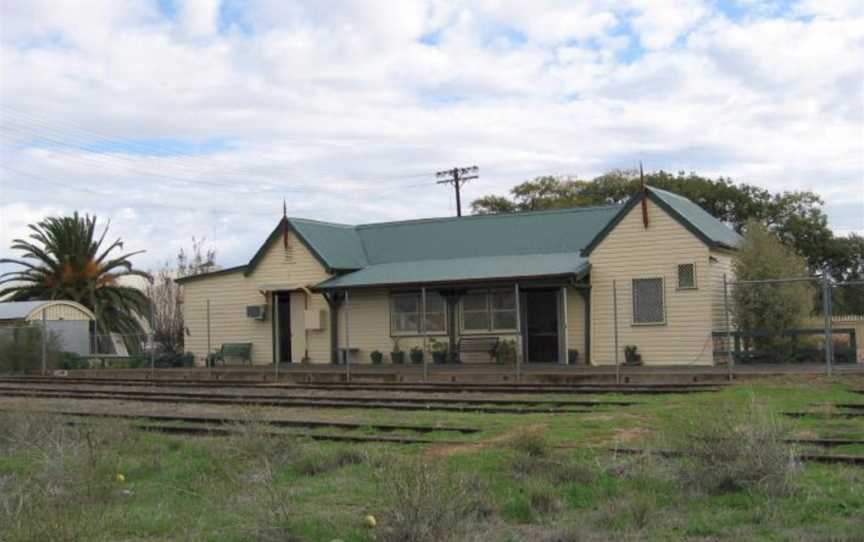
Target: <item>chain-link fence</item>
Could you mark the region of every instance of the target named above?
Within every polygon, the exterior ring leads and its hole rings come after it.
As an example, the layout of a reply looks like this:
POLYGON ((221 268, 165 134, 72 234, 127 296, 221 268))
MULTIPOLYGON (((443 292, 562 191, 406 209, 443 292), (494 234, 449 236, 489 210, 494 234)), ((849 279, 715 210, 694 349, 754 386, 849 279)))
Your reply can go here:
POLYGON ((827 373, 831 373, 834 367, 864 362, 864 352, 861 345, 864 333, 864 281, 836 282, 824 275, 820 277, 796 277, 756 280, 732 280, 724 278, 724 294, 722 316, 716 321, 713 336, 714 363, 727 363, 731 368, 735 365, 774 364, 824 364, 827 373))
POLYGON ((41 323, 0 328, 0 373, 48 373, 59 370, 148 368, 153 369, 189 367, 195 365, 192 354, 179 354, 166 351, 147 334, 91 334, 88 327, 64 325, 60 322, 47 322, 44 333, 41 323))

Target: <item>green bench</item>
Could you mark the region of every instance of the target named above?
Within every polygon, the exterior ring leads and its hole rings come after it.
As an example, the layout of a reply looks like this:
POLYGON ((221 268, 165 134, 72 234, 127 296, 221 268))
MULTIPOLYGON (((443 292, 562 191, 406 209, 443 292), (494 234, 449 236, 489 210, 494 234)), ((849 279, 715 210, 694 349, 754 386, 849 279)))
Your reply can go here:
POLYGON ((223 343, 218 351, 208 355, 206 360, 208 368, 220 363, 224 366, 229 359, 240 359, 245 364, 251 365, 251 357, 252 343, 223 343))

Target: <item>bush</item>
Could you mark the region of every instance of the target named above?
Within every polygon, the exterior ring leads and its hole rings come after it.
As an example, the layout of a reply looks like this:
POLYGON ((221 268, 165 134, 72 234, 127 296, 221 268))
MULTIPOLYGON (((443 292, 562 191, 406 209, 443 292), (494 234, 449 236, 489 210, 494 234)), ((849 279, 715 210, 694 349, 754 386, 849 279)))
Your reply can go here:
MULTIPOLYGON (((0 328, 0 372, 39 371, 42 367, 42 329, 38 326, 15 326, 6 328, 0 328)), ((46 364, 48 368, 56 368, 60 353, 57 334, 49 332, 47 336, 47 355, 46 364)))
POLYGON ((382 364, 383 360, 383 353, 377 350, 376 350, 370 353, 370 355, 371 363, 377 365, 382 364))
POLYGON ((541 458, 550 456, 551 447, 546 436, 538 432, 533 432, 524 431, 512 438, 509 444, 512 449, 518 453, 522 454, 531 458, 541 458))
POLYGON ((489 493, 477 481, 447 470, 441 463, 413 462, 398 462, 389 465, 378 473, 377 478, 385 508, 382 514, 381 529, 379 540, 383 542, 438 542, 464 540, 463 535, 471 531, 471 523, 492 514, 491 507, 483 497, 489 493))
POLYGON ((73 352, 60 352, 58 357, 57 368, 64 370, 68 370, 85 369, 89 367, 89 363, 86 357, 81 356, 73 352))
POLYGON ((707 407, 691 413, 677 422, 668 435, 672 450, 681 455, 678 475, 684 486, 712 493, 720 493, 747 490, 757 490, 776 495, 786 494, 790 489, 793 476, 797 469, 794 451, 786 441, 789 432, 787 426, 776 415, 751 400, 745 407, 737 409, 707 407))

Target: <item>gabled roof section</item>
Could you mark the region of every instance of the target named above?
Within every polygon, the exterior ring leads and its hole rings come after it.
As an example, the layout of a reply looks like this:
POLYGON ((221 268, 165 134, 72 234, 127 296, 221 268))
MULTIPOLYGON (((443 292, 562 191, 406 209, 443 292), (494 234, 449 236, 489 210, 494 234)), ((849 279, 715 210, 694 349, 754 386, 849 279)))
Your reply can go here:
MULTIPOLYGON (((735 249, 742 240, 741 236, 722 222, 690 200, 677 194, 648 186, 645 192, 649 200, 656 204, 697 237, 710 247, 735 249)), ((637 191, 624 205, 606 226, 586 245, 582 252, 583 256, 587 257, 641 200, 642 193, 637 191)))
POLYGON ((282 236, 287 226, 288 231, 293 232, 296 236, 321 264, 329 274, 340 270, 354 270, 363 268, 366 264, 363 248, 354 226, 296 218, 283 218, 277 225, 247 265, 244 272, 247 276, 252 273, 263 258, 270 245, 282 236))
POLYGON ((313 253, 318 253, 331 269, 342 270, 351 270, 360 269, 368 265, 367 259, 359 236, 356 227, 352 226, 297 218, 289 218, 290 223, 297 235, 303 239, 308 246, 312 247, 313 253))

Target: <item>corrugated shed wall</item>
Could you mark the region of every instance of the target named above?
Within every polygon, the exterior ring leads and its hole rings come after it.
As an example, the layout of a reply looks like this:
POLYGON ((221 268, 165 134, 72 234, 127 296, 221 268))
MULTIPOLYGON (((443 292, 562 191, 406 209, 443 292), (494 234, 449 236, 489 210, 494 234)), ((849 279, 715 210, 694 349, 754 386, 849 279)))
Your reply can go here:
POLYGON ((42 313, 44 309, 46 320, 60 320, 87 321, 91 320, 90 315, 73 305, 57 303, 49 305, 42 310, 35 311, 28 319, 28 321, 38 321, 42 319, 42 313))

